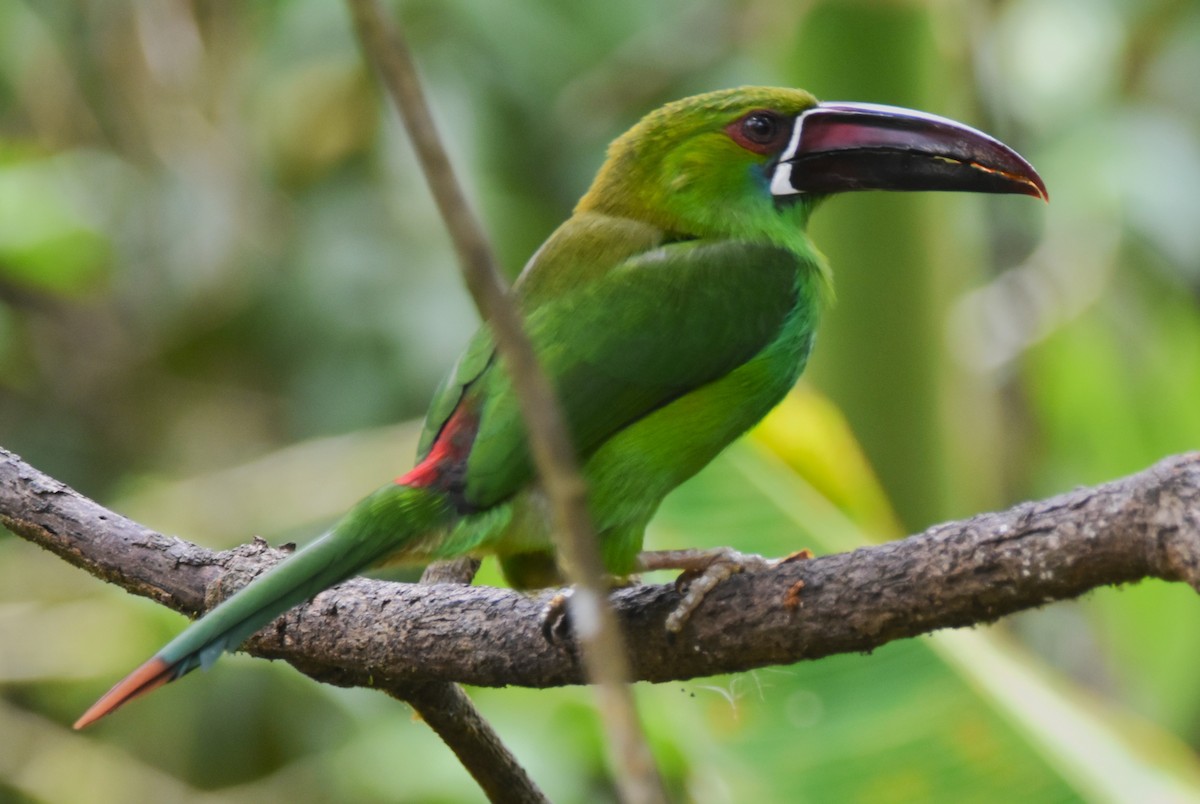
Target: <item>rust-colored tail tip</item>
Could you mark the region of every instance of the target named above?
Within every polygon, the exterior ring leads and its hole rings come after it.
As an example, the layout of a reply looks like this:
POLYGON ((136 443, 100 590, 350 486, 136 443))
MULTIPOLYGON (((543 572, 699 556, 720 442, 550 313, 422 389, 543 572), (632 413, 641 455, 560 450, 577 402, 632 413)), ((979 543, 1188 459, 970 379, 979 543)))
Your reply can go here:
POLYGON ((74 724, 73 729, 80 730, 114 711, 129 700, 149 692, 173 680, 172 666, 163 659, 156 656, 143 664, 118 683, 90 707, 74 724))

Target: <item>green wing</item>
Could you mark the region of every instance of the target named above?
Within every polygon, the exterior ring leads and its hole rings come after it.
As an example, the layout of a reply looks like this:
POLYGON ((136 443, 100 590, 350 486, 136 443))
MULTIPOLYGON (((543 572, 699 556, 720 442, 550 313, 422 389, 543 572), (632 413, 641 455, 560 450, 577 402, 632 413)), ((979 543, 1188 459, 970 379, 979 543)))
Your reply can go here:
MULTIPOLYGON (((612 435, 642 417, 686 393, 723 376, 755 356, 779 336, 797 305, 801 264, 796 254, 771 246, 733 241, 686 241, 664 245, 615 262, 602 271, 592 262, 583 271, 569 263, 580 256, 577 249, 553 249, 553 239, 532 264, 530 272, 550 271, 554 277, 586 276, 583 282, 542 282, 545 298, 521 298, 528 330, 542 365, 554 382, 580 457, 585 459, 612 435)), ((469 404, 478 412, 479 426, 467 464, 466 497, 471 505, 484 509, 510 496, 532 477, 532 466, 518 404, 502 360, 495 356, 490 335, 484 329, 476 336, 432 405, 421 452, 426 453, 438 430, 459 404, 469 404)), ((532 273, 527 282, 538 283, 532 273)))

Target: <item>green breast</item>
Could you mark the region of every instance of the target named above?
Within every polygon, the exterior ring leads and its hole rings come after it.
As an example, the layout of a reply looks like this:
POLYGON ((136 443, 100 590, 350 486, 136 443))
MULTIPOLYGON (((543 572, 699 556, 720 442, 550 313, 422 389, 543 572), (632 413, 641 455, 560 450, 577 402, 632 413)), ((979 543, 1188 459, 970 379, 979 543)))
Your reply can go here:
MULTIPOLYGON (((655 230, 623 220, 607 228, 604 216, 590 214, 567 224, 536 255, 518 287, 526 326, 544 369, 556 387, 579 457, 585 462, 628 429, 704 389, 705 410, 696 410, 698 428, 690 437, 710 456, 764 415, 794 383, 810 347, 820 295, 816 269, 792 251, 768 244, 725 240, 695 240, 659 245, 655 230)), ((432 409, 424 451, 455 405, 471 405, 480 422, 464 473, 467 502, 480 511, 508 498, 530 481, 533 471, 519 406, 503 361, 491 353, 489 337, 478 335, 432 409)))

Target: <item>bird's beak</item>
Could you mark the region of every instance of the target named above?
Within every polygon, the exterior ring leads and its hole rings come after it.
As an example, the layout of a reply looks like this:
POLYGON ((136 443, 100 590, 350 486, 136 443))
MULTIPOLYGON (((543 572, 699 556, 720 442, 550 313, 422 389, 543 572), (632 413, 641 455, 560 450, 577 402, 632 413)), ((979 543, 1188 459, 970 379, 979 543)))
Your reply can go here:
POLYGON ((771 191, 777 198, 806 193, 826 194, 854 190, 943 190, 1024 194, 1048 200, 1045 184, 1031 165, 1011 148, 984 133, 950 119, 897 107, 860 103, 824 102, 797 116, 789 143, 779 159, 772 176, 771 191))

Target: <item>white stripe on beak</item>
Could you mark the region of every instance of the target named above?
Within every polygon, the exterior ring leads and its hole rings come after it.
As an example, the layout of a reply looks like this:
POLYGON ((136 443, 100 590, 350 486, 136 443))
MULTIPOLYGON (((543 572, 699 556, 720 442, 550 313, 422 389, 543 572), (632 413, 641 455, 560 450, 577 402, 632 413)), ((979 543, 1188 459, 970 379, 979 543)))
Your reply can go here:
POLYGON ((773 196, 778 197, 798 194, 802 192, 794 188, 791 180, 793 166, 790 161, 795 157, 801 138, 804 118, 809 112, 805 111, 798 115, 795 120, 792 134, 786 149, 780 154, 770 182, 770 190, 773 196))

